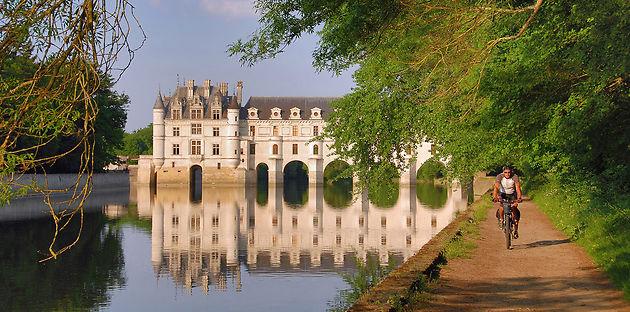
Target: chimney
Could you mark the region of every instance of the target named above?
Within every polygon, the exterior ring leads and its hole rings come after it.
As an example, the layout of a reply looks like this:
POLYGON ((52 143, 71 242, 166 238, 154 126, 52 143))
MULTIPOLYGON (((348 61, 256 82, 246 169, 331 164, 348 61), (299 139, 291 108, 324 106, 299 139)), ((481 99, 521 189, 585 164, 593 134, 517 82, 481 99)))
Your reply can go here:
POLYGON ((226 82, 222 82, 221 85, 221 92, 222 96, 224 96, 228 95, 228 83, 226 82))
POLYGON ((194 80, 187 80, 186 82, 187 92, 187 96, 188 98, 192 98, 193 96, 194 84, 194 80))
POLYGON ((203 84, 204 90, 204 96, 207 100, 208 99, 210 98, 211 84, 211 80, 204 80, 203 84))
POLYGON ((237 104, 238 102, 239 106, 242 104, 242 97, 243 85, 243 81, 238 81, 237 83, 236 90, 237 104))

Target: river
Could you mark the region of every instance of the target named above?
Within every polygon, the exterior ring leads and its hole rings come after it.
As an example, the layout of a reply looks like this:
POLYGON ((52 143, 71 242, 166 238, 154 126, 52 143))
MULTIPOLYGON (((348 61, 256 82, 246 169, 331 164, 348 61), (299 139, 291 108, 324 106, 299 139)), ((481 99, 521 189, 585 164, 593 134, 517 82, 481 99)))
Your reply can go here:
MULTIPOLYGON (((411 187, 398 186, 398 193, 384 200, 371 200, 366 194, 352 195, 350 185, 315 187, 290 183, 283 187, 205 188, 191 192, 186 188, 161 188, 135 187, 111 190, 94 190, 86 206, 85 222, 78 244, 58 259, 40 264, 52 236, 52 223, 38 197, 15 199, 9 206, 0 208, 0 309, 12 311, 89 310, 118 311, 198 311, 324 311, 334 306, 340 292, 350 287, 341 276, 354 273, 356 262, 373 256, 381 263, 400 263, 411 256, 453 219, 457 212, 466 208, 467 198, 461 189, 422 184, 411 187)), ((61 238, 60 245, 69 242, 79 230, 75 221, 61 238)))

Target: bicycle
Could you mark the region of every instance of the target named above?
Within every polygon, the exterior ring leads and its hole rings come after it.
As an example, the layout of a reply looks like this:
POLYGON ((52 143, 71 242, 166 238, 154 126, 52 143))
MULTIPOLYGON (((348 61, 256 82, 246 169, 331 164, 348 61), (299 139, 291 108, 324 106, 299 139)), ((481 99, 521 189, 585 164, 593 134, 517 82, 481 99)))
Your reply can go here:
POLYGON ((503 207, 504 215, 502 227, 505 235, 506 245, 506 249, 512 249, 512 239, 514 236, 514 222, 512 214, 512 207, 513 201, 508 199, 502 198, 500 201, 503 207))

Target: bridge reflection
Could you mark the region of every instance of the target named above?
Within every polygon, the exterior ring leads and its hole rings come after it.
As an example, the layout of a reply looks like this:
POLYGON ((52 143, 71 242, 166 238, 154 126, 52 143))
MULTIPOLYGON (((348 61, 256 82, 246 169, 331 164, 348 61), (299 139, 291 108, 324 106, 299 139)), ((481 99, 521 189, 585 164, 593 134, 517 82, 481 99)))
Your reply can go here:
POLYGON ((421 197, 416 188, 400 186, 397 203, 387 208, 381 208, 372 203, 366 194, 356 196, 354 200, 336 199, 324 196, 325 188, 330 186, 309 187, 304 190, 308 194, 296 194, 304 201, 287 203, 282 186, 269 186, 265 201, 259 200, 261 191, 255 188, 203 188, 200 201, 192 200, 188 188, 160 188, 156 191, 147 187, 134 190, 140 217, 152 217, 152 263, 158 278, 169 275, 176 284, 188 289, 200 286, 206 293, 211 289, 226 290, 231 283, 238 292, 242 287, 241 274, 308 272, 319 274, 326 272, 348 270, 355 266, 355 258, 365 259, 368 254, 377 256, 381 263, 387 263, 392 258, 401 262, 411 256, 453 219, 457 211, 465 209, 467 195, 458 187, 443 190, 439 196, 447 195, 440 207, 425 204, 427 191, 425 186, 421 197))

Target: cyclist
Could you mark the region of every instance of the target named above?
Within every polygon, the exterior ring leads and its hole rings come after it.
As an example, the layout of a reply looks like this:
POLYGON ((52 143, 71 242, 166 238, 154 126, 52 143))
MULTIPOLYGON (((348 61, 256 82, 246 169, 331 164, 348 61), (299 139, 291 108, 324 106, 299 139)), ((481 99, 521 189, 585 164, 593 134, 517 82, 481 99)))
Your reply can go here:
MULTIPOLYGON (((500 174, 496 178, 493 191, 493 198, 495 202, 499 202, 502 199, 513 201, 512 206, 513 207, 512 212, 515 227, 514 228, 514 238, 518 239, 518 226, 520 219, 520 211, 517 203, 522 201, 522 195, 520 182, 518 176, 513 173, 513 169, 507 165, 500 174)), ((503 205, 499 205, 496 215, 499 220, 499 224, 503 225, 503 218, 504 214, 503 205)))

